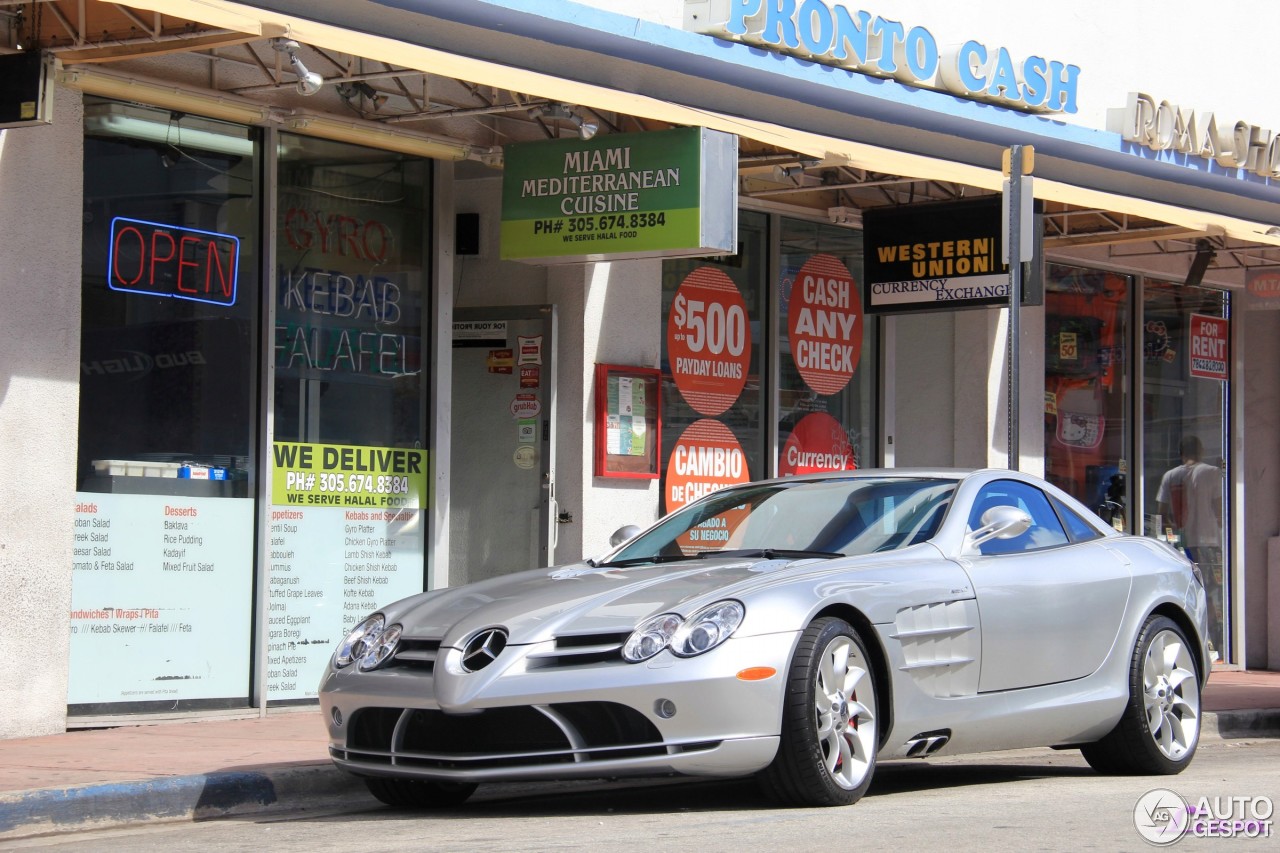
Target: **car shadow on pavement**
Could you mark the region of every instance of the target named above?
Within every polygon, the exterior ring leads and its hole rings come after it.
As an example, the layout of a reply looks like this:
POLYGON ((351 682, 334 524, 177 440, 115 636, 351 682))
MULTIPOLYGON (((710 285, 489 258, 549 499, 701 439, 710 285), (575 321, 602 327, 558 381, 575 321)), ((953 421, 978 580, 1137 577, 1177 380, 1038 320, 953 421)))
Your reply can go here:
MULTIPOLYGON (((483 817, 488 819, 621 814, 661 814, 679 812, 771 810, 779 806, 761 791, 753 779, 705 780, 674 777, 621 780, 585 780, 570 782, 483 784, 468 802, 461 806, 417 811, 375 807, 361 814, 362 819, 373 820, 410 816, 449 818, 483 817)), ((1041 763, 1018 762, 1002 763, 995 759, 987 763, 934 764, 921 761, 887 762, 878 768, 867 798, 965 786, 1018 783, 1034 779, 1087 777, 1098 775, 1087 766, 1049 761, 1041 763)))

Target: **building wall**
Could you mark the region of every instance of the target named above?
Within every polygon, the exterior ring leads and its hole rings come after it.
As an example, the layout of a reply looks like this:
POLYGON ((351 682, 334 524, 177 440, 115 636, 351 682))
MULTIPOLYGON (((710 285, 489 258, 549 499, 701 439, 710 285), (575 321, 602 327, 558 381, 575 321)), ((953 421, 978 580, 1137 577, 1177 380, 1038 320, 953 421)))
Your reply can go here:
MULTIPOLYGON (((1004 467, 1008 466, 1007 312, 999 309, 978 309, 964 311, 898 315, 896 319, 894 366, 884 381, 894 383, 895 465, 902 467, 1004 467)), ((1020 312, 1020 340, 1019 470, 1043 475, 1044 322, 1042 308, 1027 307, 1020 312)))
POLYGON ((0 465, 0 586, 0 645, 23 656, 19 674, 0 683, 0 738, 46 734, 64 729, 66 709, 75 469, 79 379, 82 175, 81 105, 78 94, 58 91, 54 125, 0 130, 0 228, 0 305, 0 465))
POLYGON ((559 402, 558 499, 562 508, 573 516, 574 523, 559 525, 560 537, 556 561, 564 562, 606 553, 612 532, 627 524, 647 525, 658 517, 659 496, 657 480, 600 479, 594 476, 594 370, 597 363, 659 367, 661 340, 661 260, 646 260, 556 267, 550 271, 550 287, 560 308, 560 385, 559 402))
POLYGON ((1269 540, 1280 535, 1280 371, 1280 311, 1246 309, 1235 313, 1235 321, 1244 325, 1238 340, 1243 350, 1244 419, 1241 444, 1244 448, 1243 485, 1245 525, 1244 550, 1245 572, 1244 607, 1247 634, 1245 638, 1246 667, 1280 669, 1280 628, 1275 610, 1268 614, 1268 601, 1279 601, 1280 595, 1270 585, 1280 583, 1280 566, 1270 566, 1268 558, 1269 540))

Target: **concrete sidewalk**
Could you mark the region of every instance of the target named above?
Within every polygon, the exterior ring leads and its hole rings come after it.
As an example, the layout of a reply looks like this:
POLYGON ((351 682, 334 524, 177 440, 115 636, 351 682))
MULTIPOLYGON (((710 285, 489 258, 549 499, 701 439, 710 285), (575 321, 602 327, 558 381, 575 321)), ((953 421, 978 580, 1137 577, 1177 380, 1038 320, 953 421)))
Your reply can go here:
MULTIPOLYGON (((266 716, 247 719, 208 718, 194 721, 71 732, 41 737, 0 741, 0 840, 155 821, 203 820, 226 815, 317 810, 355 802, 376 805, 361 781, 336 770, 328 760, 326 731, 317 708, 274 710, 266 716)), ((1203 695, 1202 738, 1280 737, 1280 672, 1215 671, 1203 695)))

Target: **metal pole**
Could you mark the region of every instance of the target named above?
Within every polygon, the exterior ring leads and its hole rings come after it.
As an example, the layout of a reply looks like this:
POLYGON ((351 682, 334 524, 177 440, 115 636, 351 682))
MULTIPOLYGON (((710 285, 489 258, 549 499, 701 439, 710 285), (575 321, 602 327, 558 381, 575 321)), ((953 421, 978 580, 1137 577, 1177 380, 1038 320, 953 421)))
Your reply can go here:
POLYGON ((1012 470, 1020 469, 1020 423, 1019 419, 1020 399, 1020 308, 1023 272, 1022 222, 1023 190, 1022 185, 1024 146, 1014 145, 1008 149, 1008 161, 1006 191, 1007 229, 1006 233, 1009 277, 1009 315, 1007 349, 1008 467, 1012 470))

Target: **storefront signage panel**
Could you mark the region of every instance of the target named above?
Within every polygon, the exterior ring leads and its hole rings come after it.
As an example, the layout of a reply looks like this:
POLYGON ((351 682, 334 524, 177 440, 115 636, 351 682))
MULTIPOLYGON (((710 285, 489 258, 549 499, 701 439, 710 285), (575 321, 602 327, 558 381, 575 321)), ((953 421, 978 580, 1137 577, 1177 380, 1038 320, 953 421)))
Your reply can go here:
POLYGON ((1007 305, 1009 283, 1006 265, 1001 260, 1001 211, 999 195, 977 200, 867 209, 864 213, 866 255, 864 265, 865 308, 868 313, 894 313, 918 310, 945 310, 1007 305))
POLYGON ((323 377, 337 373, 349 378, 392 379, 420 372, 421 338, 404 332, 412 329, 402 303, 412 298, 400 284, 387 277, 345 273, 338 270, 309 267, 280 270, 279 306, 274 345, 277 369, 288 376, 323 377))
POLYGON ((1241 121, 1220 123, 1213 112, 1196 113, 1195 108, 1184 108, 1167 100, 1157 103, 1153 97, 1145 93, 1131 92, 1123 109, 1108 109, 1108 130, 1120 134, 1124 141, 1140 145, 1150 150, 1191 156, 1213 161, 1224 167, 1239 168, 1263 177, 1280 177, 1280 137, 1270 130, 1241 121))
POLYGON ((784 443, 779 460, 779 476, 787 476, 857 469, 856 452, 843 425, 826 412, 814 412, 803 416, 784 443))
POLYGON ((1192 313, 1190 317, 1190 359, 1189 372, 1191 376, 1226 381, 1228 377, 1228 359, 1229 321, 1225 318, 1203 315, 1192 313))
POLYGON ((789 298, 788 335, 791 352, 798 372, 810 389, 823 396, 834 395, 844 389, 851 380, 861 356, 864 322, 861 297, 849 269, 837 258, 828 254, 817 254, 807 260, 794 278, 789 298))
POLYGON ((588 140, 554 140, 505 146, 501 238, 501 258, 544 263, 562 263, 649 257, 680 257, 737 252, 737 138, 730 134, 694 127, 649 133, 600 135, 588 140))
POLYGON ((680 285, 672 301, 667 323, 667 348, 671 375, 684 400, 699 414, 715 416, 726 412, 739 397, 746 383, 752 354, 751 332, 745 302, 736 284, 719 268, 703 265, 690 273, 680 285))
POLYGON ((1246 273, 1246 291, 1248 295, 1245 300, 1245 307, 1250 310, 1280 310, 1280 269, 1274 268, 1255 268, 1246 273))
POLYGON ((253 500, 247 499, 80 492, 76 495, 68 705, 82 705, 243 698, 249 694, 250 633, 253 550, 253 500))
POLYGON ((715 419, 701 419, 689 425, 681 435, 670 456, 666 473, 664 502, 666 512, 672 512, 719 489, 750 481, 750 475, 746 456, 737 438, 727 426, 715 419))
POLYGON ((276 442, 273 448, 273 503, 270 522, 270 575, 267 638, 267 695, 272 701, 313 697, 334 645, 352 627, 381 606, 423 590, 423 543, 421 503, 426 487, 427 455, 423 450, 276 442))
POLYGON ((736 41, 865 74, 890 78, 915 86, 943 90, 962 97, 1033 112, 1077 112, 1078 66, 1037 56, 1016 59, 1005 46, 990 48, 972 38, 953 48, 941 50, 931 31, 823 0, 685 0, 685 30, 736 41))
POLYGON ((419 449, 274 442, 273 502, 279 505, 361 507, 379 509, 417 507, 426 491, 427 453, 419 449))
POLYGON ((237 295, 239 239, 230 235, 116 216, 112 221, 108 254, 107 284, 111 290, 224 305, 235 305, 237 295))

